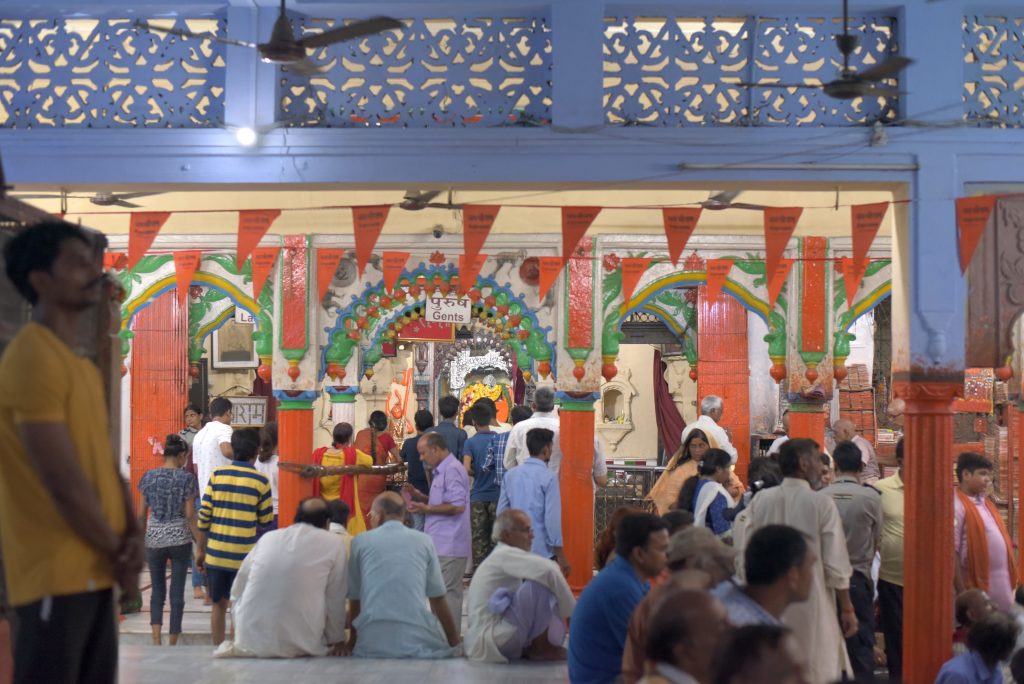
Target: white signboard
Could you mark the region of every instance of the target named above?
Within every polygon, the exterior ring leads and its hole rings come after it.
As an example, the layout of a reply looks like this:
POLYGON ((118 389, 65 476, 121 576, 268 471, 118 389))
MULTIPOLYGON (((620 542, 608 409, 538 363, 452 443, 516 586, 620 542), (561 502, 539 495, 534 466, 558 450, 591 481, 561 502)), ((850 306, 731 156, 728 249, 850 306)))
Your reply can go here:
POLYGON ((254 397, 228 397, 232 405, 232 417, 231 421, 233 427, 262 427, 266 422, 267 404, 268 398, 264 396, 256 396, 254 397))
POLYGON ((467 324, 471 323, 471 304, 468 298, 427 297, 426 302, 425 320, 429 322, 442 323, 467 324))
POLYGON ((255 320, 252 314, 245 310, 239 307, 235 307, 234 318, 235 322, 246 324, 254 324, 255 320))

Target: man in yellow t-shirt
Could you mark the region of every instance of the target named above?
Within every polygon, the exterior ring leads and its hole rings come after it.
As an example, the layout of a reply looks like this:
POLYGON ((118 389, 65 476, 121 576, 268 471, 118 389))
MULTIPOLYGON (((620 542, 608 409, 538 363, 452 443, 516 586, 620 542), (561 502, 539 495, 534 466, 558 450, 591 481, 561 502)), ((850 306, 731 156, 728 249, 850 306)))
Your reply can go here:
POLYGON ((65 222, 37 224, 18 233, 5 247, 6 274, 13 285, 33 307, 33 320, 20 331, 0 356, 0 441, 5 447, 0 463, 0 542, 7 551, 3 559, 10 601, 19 622, 14 649, 14 683, 73 681, 115 682, 117 667, 117 640, 113 585, 135 593, 144 557, 143 546, 111 448, 102 378, 95 364, 75 352, 80 317, 100 301, 103 278, 87 233, 65 222))
POLYGON ((880 550, 881 559, 877 587, 881 625, 884 637, 888 669, 891 678, 898 681, 902 674, 903 595, 904 577, 904 465, 903 440, 901 437, 896 446, 896 458, 899 469, 896 474, 878 481, 875 486, 881 493, 882 515, 882 534, 880 550))

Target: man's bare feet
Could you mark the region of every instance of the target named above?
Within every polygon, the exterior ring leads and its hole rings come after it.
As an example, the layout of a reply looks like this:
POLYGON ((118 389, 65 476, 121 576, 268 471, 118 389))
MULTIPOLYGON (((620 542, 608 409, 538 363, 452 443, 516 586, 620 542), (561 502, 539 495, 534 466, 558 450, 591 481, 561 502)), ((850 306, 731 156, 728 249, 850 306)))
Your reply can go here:
POLYGON ((206 598, 206 593, 202 587, 194 587, 194 599, 202 599, 206 598))
POLYGON ((523 658, 534 661, 564 661, 567 657, 567 652, 565 648, 551 644, 546 632, 535 639, 524 651, 523 658))

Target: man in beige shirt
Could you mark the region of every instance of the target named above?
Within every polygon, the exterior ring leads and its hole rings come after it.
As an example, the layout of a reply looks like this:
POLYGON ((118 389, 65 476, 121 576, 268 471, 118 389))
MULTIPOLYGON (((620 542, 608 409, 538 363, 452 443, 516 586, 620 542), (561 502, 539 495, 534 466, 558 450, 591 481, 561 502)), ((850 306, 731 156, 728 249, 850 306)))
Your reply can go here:
POLYGON ((854 423, 847 419, 842 419, 833 424, 833 432, 837 443, 844 441, 851 441, 857 446, 861 453, 864 467, 860 475, 860 482, 867 484, 873 484, 879 480, 881 474, 873 445, 867 440, 858 434, 854 423))

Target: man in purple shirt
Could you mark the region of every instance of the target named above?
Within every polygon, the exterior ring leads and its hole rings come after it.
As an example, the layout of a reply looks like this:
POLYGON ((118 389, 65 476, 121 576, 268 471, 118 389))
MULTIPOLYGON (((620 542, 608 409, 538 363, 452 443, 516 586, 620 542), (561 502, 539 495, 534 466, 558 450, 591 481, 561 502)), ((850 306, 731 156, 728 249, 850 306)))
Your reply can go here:
POLYGON ((405 489, 414 500, 408 507, 410 512, 425 515, 424 531, 433 540, 440 563, 450 609, 457 625, 461 624, 463 592, 463 578, 471 552, 471 533, 469 495, 470 489, 468 474, 463 466, 450 451, 444 436, 435 431, 421 436, 417 443, 417 449, 424 464, 433 471, 429 497, 411 488, 405 489))

